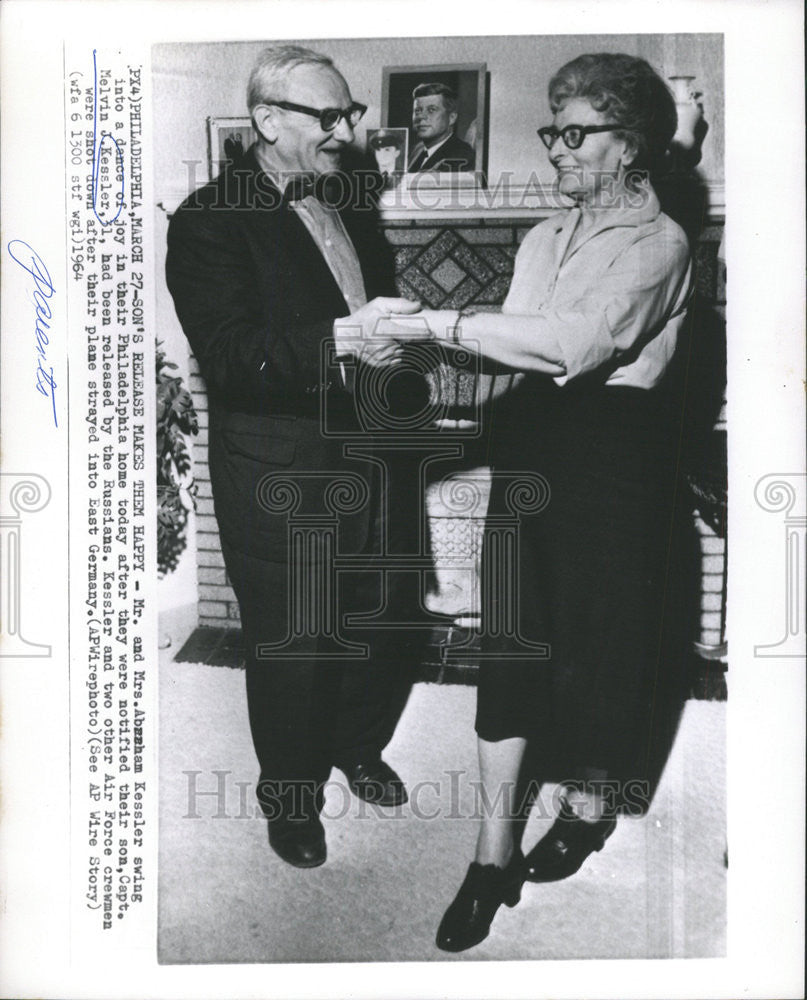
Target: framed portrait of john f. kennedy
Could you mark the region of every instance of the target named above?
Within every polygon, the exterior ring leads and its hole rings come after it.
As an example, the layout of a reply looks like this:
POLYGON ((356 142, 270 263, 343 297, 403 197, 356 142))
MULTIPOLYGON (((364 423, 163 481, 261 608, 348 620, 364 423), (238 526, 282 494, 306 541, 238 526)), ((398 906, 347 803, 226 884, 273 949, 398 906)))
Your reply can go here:
POLYGON ((488 110, 488 81, 485 63, 464 63, 384 67, 382 82, 382 127, 393 129, 407 128, 409 135, 407 173, 474 174, 481 180, 486 170, 488 110))

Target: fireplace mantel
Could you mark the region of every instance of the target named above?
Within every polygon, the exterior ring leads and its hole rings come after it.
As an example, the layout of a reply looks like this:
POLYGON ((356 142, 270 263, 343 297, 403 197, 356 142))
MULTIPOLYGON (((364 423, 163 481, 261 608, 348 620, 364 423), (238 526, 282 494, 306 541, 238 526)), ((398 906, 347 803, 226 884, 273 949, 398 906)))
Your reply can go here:
MULTIPOLYGON (((404 177, 397 187, 384 193, 379 204, 383 220, 390 222, 416 222, 422 225, 427 219, 442 224, 455 220, 471 220, 495 223, 501 220, 521 219, 534 223, 569 206, 570 202, 558 194, 552 185, 529 181, 516 183, 505 179, 484 187, 474 184, 470 174, 468 183, 439 182, 439 175, 413 175, 404 177)), ((722 223, 725 219, 725 185, 721 183, 708 183, 707 223, 722 223)))

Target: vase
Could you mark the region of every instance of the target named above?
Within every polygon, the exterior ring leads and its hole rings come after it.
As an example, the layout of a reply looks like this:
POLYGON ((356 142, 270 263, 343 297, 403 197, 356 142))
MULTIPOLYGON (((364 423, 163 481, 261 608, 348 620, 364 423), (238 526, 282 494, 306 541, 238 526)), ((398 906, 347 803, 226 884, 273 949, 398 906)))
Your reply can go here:
POLYGON ((673 95, 676 104, 688 104, 693 102, 693 96, 694 90, 692 83, 695 79, 695 75, 675 75, 668 78, 670 82, 673 95))
POLYGON ((693 83, 696 76, 688 75, 675 75, 668 78, 670 82, 678 118, 678 125, 673 141, 685 149, 691 149, 696 145, 698 124, 703 117, 703 109, 698 99, 701 95, 696 92, 693 83))

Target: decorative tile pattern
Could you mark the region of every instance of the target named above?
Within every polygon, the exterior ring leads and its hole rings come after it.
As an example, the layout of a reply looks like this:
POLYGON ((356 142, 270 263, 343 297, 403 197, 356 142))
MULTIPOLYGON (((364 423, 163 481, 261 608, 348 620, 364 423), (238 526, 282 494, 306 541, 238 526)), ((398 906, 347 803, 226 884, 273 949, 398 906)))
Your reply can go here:
POLYGON ((472 278, 468 277, 453 293, 446 298, 442 304, 442 308, 453 309, 461 309, 476 301, 476 299, 480 292, 480 285, 472 278))
POLYGON ((412 299, 420 301, 433 308, 437 308, 444 302, 445 292, 438 286, 421 270, 415 266, 410 266, 399 279, 399 289, 402 295, 412 299))
POLYGON ((447 292, 452 292, 465 277, 465 273, 452 259, 446 259, 432 271, 432 277, 437 283, 441 287, 447 292))
POLYGON ((504 228, 480 227, 462 228, 456 230, 457 235, 469 244, 476 245, 500 244, 509 245, 513 244, 513 231, 510 227, 504 228))
POLYGON ((417 247, 399 247, 394 251, 395 267, 396 274, 401 274, 409 265, 415 261, 420 251, 417 247))
POLYGON ((418 257, 418 265, 428 274, 434 270, 460 242, 458 238, 453 231, 447 229, 442 231, 438 238, 428 245, 418 257))
POLYGON ((506 275, 502 275, 489 282, 480 292, 476 298, 475 304, 501 305, 505 298, 511 281, 511 274, 506 275))
POLYGON ((467 246, 460 245, 455 250, 452 256, 454 262, 462 266, 468 274, 481 283, 487 282, 492 278, 493 274, 483 257, 467 246))
POLYGON ((509 276, 513 273, 514 262, 516 254, 516 248, 512 246, 506 248, 502 248, 495 246, 479 246, 476 251, 479 257, 491 268, 498 274, 505 274, 509 276))
POLYGON ((441 230, 432 228, 426 229, 413 228, 409 227, 403 228, 391 228, 387 230, 386 235, 388 240, 393 246, 404 245, 418 245, 420 246, 428 244, 440 234, 441 230))
POLYGON ((464 224, 455 228, 434 229, 389 228, 387 234, 395 249, 399 291, 403 295, 415 298, 432 308, 461 308, 475 304, 500 305, 504 298, 512 276, 515 254, 514 227, 471 226, 464 224))
POLYGON ((696 285, 698 293, 711 302, 717 299, 718 274, 718 263, 717 256, 719 242, 710 242, 700 241, 697 247, 695 257, 695 267, 696 285))

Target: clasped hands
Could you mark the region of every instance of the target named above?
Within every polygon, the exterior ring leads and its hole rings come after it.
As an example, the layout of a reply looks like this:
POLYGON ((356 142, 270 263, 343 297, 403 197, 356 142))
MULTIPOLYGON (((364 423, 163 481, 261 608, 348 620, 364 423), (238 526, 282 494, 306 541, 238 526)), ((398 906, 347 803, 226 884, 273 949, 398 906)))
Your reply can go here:
POLYGON ((335 320, 334 329, 338 353, 351 353, 359 360, 372 367, 384 367, 396 364, 401 358, 406 343, 430 341, 447 336, 450 317, 456 323, 456 313, 421 309, 421 303, 404 298, 377 297, 348 316, 335 320))

